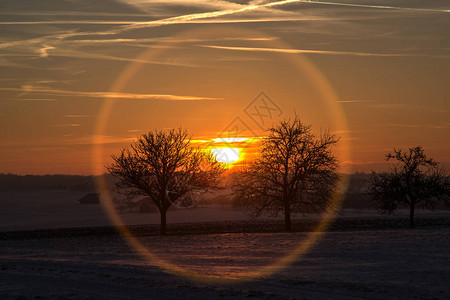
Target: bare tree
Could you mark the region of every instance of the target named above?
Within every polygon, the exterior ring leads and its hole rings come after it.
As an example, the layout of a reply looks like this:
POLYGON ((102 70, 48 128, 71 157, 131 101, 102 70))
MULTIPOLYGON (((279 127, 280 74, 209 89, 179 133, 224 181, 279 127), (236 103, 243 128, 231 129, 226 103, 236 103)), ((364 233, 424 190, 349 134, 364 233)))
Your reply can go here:
POLYGON ((378 203, 380 212, 388 214, 394 214, 401 205, 409 207, 410 213, 410 228, 415 228, 414 217, 416 205, 426 209, 433 209, 439 202, 443 201, 449 204, 450 190, 450 180, 449 176, 445 174, 444 170, 438 167, 438 163, 426 156, 421 146, 411 148, 407 151, 398 150, 394 149, 394 152, 386 154, 386 161, 393 159, 397 161, 388 172, 377 173, 372 172, 369 188, 369 196, 378 203))
POLYGON ((114 162, 106 167, 108 171, 120 180, 115 184, 118 190, 129 197, 135 197, 141 195, 148 196, 158 208, 161 218, 160 234, 166 234, 166 214, 169 207, 175 203, 182 206, 187 206, 192 204, 191 196, 193 192, 202 192, 219 187, 220 176, 225 169, 224 164, 217 161, 211 152, 202 150, 191 145, 191 140, 186 131, 181 129, 176 130, 162 131, 152 131, 139 137, 130 147, 122 149, 120 156, 112 155, 114 162))
POLYGON ((235 199, 236 205, 252 208, 255 216, 259 216, 266 211, 271 212, 275 215, 281 212, 285 214, 285 231, 291 231, 291 214, 299 212, 322 211, 328 207, 337 182, 338 176, 335 171, 338 166, 337 159, 331 154, 331 148, 339 141, 336 137, 326 132, 318 137, 311 133, 311 126, 303 124, 297 116, 293 120, 283 121, 277 126, 269 129, 269 135, 262 140, 259 152, 259 157, 242 168, 237 174, 234 181, 235 199))

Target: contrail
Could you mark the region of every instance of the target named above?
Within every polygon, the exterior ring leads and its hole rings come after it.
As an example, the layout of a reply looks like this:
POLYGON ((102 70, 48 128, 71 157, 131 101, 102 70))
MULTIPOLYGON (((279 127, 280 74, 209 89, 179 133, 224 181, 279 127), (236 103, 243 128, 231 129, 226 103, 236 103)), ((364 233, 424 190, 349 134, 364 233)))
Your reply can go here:
POLYGON ((449 13, 450 10, 440 9, 413 8, 403 7, 359 4, 330 2, 309 0, 282 0, 261 4, 250 4, 240 8, 234 9, 228 9, 210 12, 200 13, 196 13, 145 22, 135 22, 131 24, 121 26, 117 28, 106 31, 88 32, 71 32, 63 34, 53 35, 27 40, 11 42, 7 42, 0 44, 0 48, 15 46, 23 44, 42 43, 50 44, 55 41, 60 41, 69 38, 81 36, 100 35, 113 35, 135 29, 156 27, 170 25, 197 22, 201 23, 201 20, 205 20, 239 13, 251 11, 263 8, 268 8, 295 3, 305 3, 340 6, 357 7, 380 9, 427 12, 444 13, 449 13))
POLYGON ((33 86, 24 86, 21 88, 0 88, 0 90, 9 91, 19 91, 25 93, 42 93, 48 95, 71 96, 80 96, 94 98, 102 98, 125 99, 155 100, 178 101, 194 101, 223 100, 223 98, 202 97, 198 96, 171 95, 169 94, 144 94, 126 93, 104 92, 91 92, 71 91, 37 87, 33 86))
POLYGON ((254 4, 247 5, 238 9, 230 9, 211 12, 190 14, 145 22, 135 22, 132 24, 121 26, 115 29, 106 31, 88 32, 72 32, 63 34, 47 36, 23 41, 9 42, 0 44, 0 49, 7 47, 30 43, 38 43, 42 41, 49 43, 49 40, 53 39, 60 41, 65 39, 79 36, 100 35, 113 35, 135 29, 144 28, 157 27, 166 25, 181 24, 201 20, 230 15, 242 12, 256 10, 256 9, 273 7, 291 3, 302 2, 298 0, 282 0, 258 5, 254 4))
POLYGON ((237 51, 262 52, 287 53, 285 54, 297 54, 301 53, 308 54, 316 54, 339 55, 364 56, 366 57, 370 56, 375 57, 433 57, 448 58, 448 55, 435 55, 407 53, 384 53, 362 52, 334 51, 332 50, 316 50, 300 49, 278 48, 271 48, 249 47, 238 47, 228 46, 206 45, 197 45, 200 47, 237 51))
POLYGON ((430 12, 445 13, 449 13, 450 11, 449 9, 435 9, 419 8, 401 7, 391 6, 375 5, 346 3, 326 2, 322 1, 306 0, 297 0, 300 2, 318 4, 328 5, 341 6, 357 7, 368 8, 380 9, 399 10, 411 11, 430 12))

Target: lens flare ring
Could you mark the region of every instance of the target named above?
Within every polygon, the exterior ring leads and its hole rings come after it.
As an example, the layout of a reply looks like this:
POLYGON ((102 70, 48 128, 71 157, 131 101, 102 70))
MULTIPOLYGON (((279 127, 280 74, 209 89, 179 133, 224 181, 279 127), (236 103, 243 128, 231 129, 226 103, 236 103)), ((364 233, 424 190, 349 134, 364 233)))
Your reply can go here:
MULTIPOLYGON (((128 228, 119 214, 115 207, 104 176, 98 176, 97 188, 102 195, 101 203, 111 221, 117 228, 123 237, 141 254, 153 264, 162 268, 167 272, 204 282, 219 283, 248 281, 272 274, 287 266, 302 257, 317 241, 324 233, 335 216, 335 211, 326 212, 312 232, 306 233, 307 239, 299 244, 293 251, 278 259, 272 264, 264 266, 256 271, 249 271, 234 277, 212 276, 189 270, 165 260, 155 254, 136 237, 128 228)), ((337 101, 336 96, 332 88, 320 71, 308 60, 301 54, 292 55, 279 53, 283 59, 294 65, 296 69, 306 71, 315 85, 321 97, 334 116, 334 121, 340 130, 347 130, 347 123, 343 112, 337 101)), ((108 124, 109 118, 113 108, 115 100, 111 98, 105 98, 97 115, 94 135, 96 140, 94 141, 92 166, 95 174, 104 174, 104 150, 102 146, 104 142, 103 135, 108 124)), ((213 28, 185 31, 175 36, 172 40, 191 38, 213 37, 245 33, 262 35, 268 38, 275 48, 290 48, 287 44, 257 31, 235 26, 213 28)), ((142 62, 149 61, 171 47, 173 43, 169 45, 162 45, 143 52, 140 57, 126 67, 118 76, 111 88, 111 92, 119 93, 125 89, 128 83, 132 81, 133 77, 144 64, 142 62)), ((344 139, 341 143, 339 156, 345 161, 350 161, 350 150, 349 139, 344 139)), ((332 200, 335 207, 339 207, 342 197, 347 185, 346 181, 341 181, 338 188, 341 192, 341 196, 336 192, 332 200)))

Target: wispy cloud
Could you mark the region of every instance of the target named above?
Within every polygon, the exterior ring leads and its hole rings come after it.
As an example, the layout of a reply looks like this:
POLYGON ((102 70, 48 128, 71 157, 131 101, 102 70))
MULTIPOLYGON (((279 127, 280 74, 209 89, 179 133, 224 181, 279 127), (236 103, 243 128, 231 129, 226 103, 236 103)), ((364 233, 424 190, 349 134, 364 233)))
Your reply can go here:
POLYGON ((61 49, 52 53, 52 57, 59 57, 78 58, 98 60, 120 61, 131 62, 136 62, 144 64, 157 65, 163 65, 183 67, 188 67, 195 68, 201 66, 187 62, 174 61, 152 60, 148 60, 132 58, 115 56, 111 55, 96 53, 91 53, 82 51, 68 50, 61 49))
POLYGON ((301 49, 279 48, 271 48, 249 47, 222 46, 215 45, 198 45, 199 47, 203 47, 207 48, 227 50, 237 51, 258 52, 271 52, 275 53, 296 54, 312 54, 335 55, 343 55, 358 56, 371 57, 369 56, 378 57, 441 57, 450 57, 450 55, 442 55, 420 54, 398 53, 383 53, 361 52, 342 51, 324 50, 301 49))
POLYGON ((34 151, 38 152, 42 151, 57 150, 62 150, 67 149, 66 147, 56 146, 50 146, 46 147, 33 147, 29 148, 30 151, 34 151))
POLYGON ((130 25, 136 23, 135 21, 109 21, 87 20, 55 20, 51 21, 47 20, 48 21, 0 21, 0 25, 58 25, 56 24, 63 25, 75 24, 86 25, 130 25))
POLYGON ((121 0, 126 3, 134 5, 144 10, 146 7, 150 9, 154 7, 148 4, 174 4, 206 7, 223 10, 237 10, 245 8, 246 6, 250 7, 254 6, 271 7, 282 6, 280 5, 295 3, 328 5, 339 6, 357 7, 366 8, 410 11, 446 13, 450 12, 448 9, 437 9, 417 8, 396 6, 378 5, 351 3, 333 2, 325 1, 303 0, 276 1, 264 3, 262 1, 251 1, 250 4, 245 6, 240 4, 226 1, 193 0, 188 2, 180 0, 166 0, 162 1, 158 0, 152 0, 151 2, 135 0, 121 0))
POLYGON ((450 9, 434 9, 422 8, 400 7, 396 6, 374 5, 364 4, 350 3, 328 2, 321 1, 305 0, 303 1, 299 0, 298 2, 327 5, 340 6, 357 7, 366 8, 381 9, 396 10, 409 11, 424 12, 445 13, 450 13, 450 9))
POLYGON ((231 2, 232 1, 216 0, 212 1, 208 0, 188 0, 190 1, 182 0, 153 0, 149 1, 135 0, 119 0, 119 1, 135 7, 144 12, 149 13, 155 13, 155 7, 158 7, 160 9, 166 6, 168 11, 173 6, 177 7, 181 6, 190 7, 201 7, 205 9, 212 9, 216 10, 231 9, 242 7, 242 4, 231 2))
POLYGON ((418 107, 411 104, 403 103, 374 103, 367 105, 367 107, 381 109, 417 109, 418 107))
POLYGON ((154 46, 153 43, 192 43, 196 42, 219 41, 267 41, 277 39, 274 37, 265 37, 261 36, 245 37, 230 37, 223 36, 215 38, 194 38, 172 37, 165 37, 143 38, 111 38, 101 39, 79 39, 75 41, 78 44, 106 44, 110 43, 112 44, 116 43, 129 45, 132 44, 152 44, 152 48, 154 46))
POLYGON ((40 57, 48 57, 48 50, 56 49, 55 48, 55 47, 47 45, 43 45, 43 46, 40 50, 39 48, 40 57))
MULTIPOLYGON (((59 147, 69 145, 83 145, 106 144, 113 144, 128 143, 137 137, 118 136, 98 135, 85 135, 79 136, 72 134, 64 134, 59 137, 45 138, 34 139, 12 140, 0 140, 0 147, 18 147, 22 150, 28 147, 59 147)), ((77 125, 71 126, 73 124, 59 124, 54 126, 57 127, 65 128, 74 127, 78 127, 77 125)))
POLYGON ((359 107, 367 108, 373 110, 373 109, 388 110, 402 110, 415 111, 423 113, 423 112, 442 113, 448 114, 450 111, 446 108, 433 107, 424 105, 418 105, 410 103, 380 103, 376 101, 372 100, 341 100, 337 103, 348 104, 358 104, 359 107))
POLYGON ((66 118, 89 118, 94 117, 94 115, 90 115, 76 114, 68 114, 70 115, 65 115, 66 118))
POLYGON ((448 114, 450 111, 447 109, 435 107, 426 106, 422 105, 417 105, 405 103, 372 103, 365 105, 369 108, 374 109, 383 109, 381 110, 390 109, 411 110, 413 110, 423 112, 444 113, 448 114))
POLYGON ((127 142, 129 142, 136 139, 135 137, 120 137, 116 136, 100 135, 86 135, 88 136, 83 136, 75 138, 71 138, 71 139, 66 141, 65 144, 76 145, 88 145, 109 144, 119 144, 127 142))
POLYGON ((81 58, 85 59, 102 60, 133 62, 155 65, 163 65, 194 68, 205 67, 209 67, 209 65, 202 65, 185 60, 180 59, 174 60, 152 59, 153 60, 117 56, 100 53, 97 52, 93 53, 77 49, 80 48, 80 44, 89 45, 87 46, 102 44, 118 44, 125 45, 128 47, 132 46, 139 47, 147 47, 153 49, 157 47, 173 47, 170 43, 186 43, 205 42, 221 40, 222 41, 264 41, 273 40, 277 38, 254 36, 252 37, 233 37, 211 38, 199 39, 201 38, 193 38, 177 39, 170 37, 165 37, 137 39, 96 39, 74 40, 59 42, 53 47, 45 46, 39 50, 41 57, 48 57, 48 50, 52 50, 51 53, 52 57, 81 58))
POLYGON ((344 103, 342 104, 351 103, 369 103, 374 101, 371 100, 340 100, 336 102, 340 103, 344 103))
POLYGON ((25 101, 38 102, 42 101, 43 102, 53 102, 57 101, 56 99, 44 98, 14 98, 12 99, 5 99, 8 101, 25 101))
MULTIPOLYGON (((358 20, 363 17, 335 17, 313 16, 302 15, 300 16, 280 16, 276 17, 270 16, 238 18, 202 19, 204 18, 188 20, 178 23, 164 23, 158 24, 159 21, 149 21, 145 22, 135 21, 127 21, 107 22, 91 20, 93 21, 67 21, 63 20, 47 21, 18 21, 0 22, 0 25, 46 25, 50 24, 57 25, 68 25, 72 24, 89 25, 118 25, 125 24, 130 26, 149 27, 157 27, 165 25, 182 24, 212 24, 235 23, 259 23, 305 21, 314 21, 347 20, 349 19, 358 20)), ((73 38, 79 36, 111 35, 133 29, 135 28, 128 28, 116 30, 107 31, 97 31, 73 33, 55 35, 51 35, 44 37, 49 39, 55 37, 54 41, 57 41, 56 37, 63 38, 73 38)), ((16 42, 8 42, 1 44, 5 47, 15 45, 21 41, 16 42)), ((111 39, 109 41, 119 41, 122 39, 111 39)), ((29 39, 28 42, 36 41, 36 39, 29 39)))
POLYGON ((65 124, 58 124, 54 126, 56 127, 78 127, 82 126, 82 124, 76 123, 69 123, 65 124))
POLYGON ((421 124, 401 123, 388 123, 386 124, 380 124, 377 126, 384 127, 395 127, 410 128, 414 128, 433 129, 448 129, 450 128, 450 124, 437 124, 433 125, 421 124))
MULTIPOLYGON (((56 42, 75 37, 99 35, 101 36, 108 35, 113 35, 125 32, 130 30, 163 26, 169 25, 189 23, 197 21, 203 21, 209 19, 226 16, 252 11, 271 8, 297 2, 303 2, 298 0, 283 0, 266 3, 256 4, 240 5, 236 7, 209 12, 189 14, 178 16, 143 22, 137 21, 127 25, 119 26, 118 27, 103 31, 81 32, 73 31, 65 33, 40 37, 32 39, 1 43, 0 44, 0 48, 11 47, 26 44, 42 44, 52 45, 52 42, 56 42)), ((229 22, 236 22, 233 20, 229 20, 229 22)))
MULTIPOLYGON (((202 19, 194 19, 177 23, 161 23, 161 24, 145 22, 133 21, 112 22, 94 21, 73 21, 73 22, 61 20, 51 21, 20 21, 0 22, 0 25, 69 25, 73 24, 88 25, 117 25, 126 24, 130 26, 149 27, 157 27, 165 25, 182 24, 213 24, 236 23, 265 23, 280 22, 309 21, 340 20, 344 19, 340 17, 309 16, 301 15, 303 16, 291 17, 287 16, 271 17, 254 17, 240 18, 202 19)), ((112 35, 117 33, 121 33, 135 28, 129 28, 116 31, 115 30, 107 31, 97 31, 73 33, 50 36, 46 36, 49 40, 53 37, 55 37, 54 41, 57 41, 56 37, 63 38, 73 38, 79 36, 112 35)), ((5 47, 16 45, 19 42, 8 42, 1 44, 5 47)), ((121 39, 112 39, 109 41, 118 41, 121 39)), ((26 41, 32 42, 37 40, 36 39, 26 41)))
POLYGON ((157 20, 146 22, 139 22, 135 24, 120 28, 119 30, 127 30, 145 27, 149 27, 167 25, 184 23, 189 22, 195 20, 207 19, 225 16, 251 11, 262 9, 270 8, 280 6, 292 3, 303 2, 300 0, 280 0, 282 1, 277 1, 266 3, 257 4, 257 2, 251 2, 251 4, 238 6, 233 8, 227 8, 220 10, 209 12, 200 13, 196 13, 173 17, 157 20))
POLYGON ((414 128, 420 128, 425 126, 418 124, 399 123, 398 123, 389 123, 385 124, 381 124, 377 126, 384 127, 397 127, 414 128))
POLYGON ((163 94, 146 94, 126 93, 104 92, 92 92, 72 91, 46 88, 35 86, 30 85, 26 85, 21 88, 0 88, 0 90, 11 91, 16 91, 24 93, 41 93, 50 95, 67 96, 76 96, 92 98, 101 98, 124 99, 154 100, 177 101, 200 101, 219 100, 223 100, 223 98, 204 97, 198 96, 191 96, 163 94))
MULTIPOLYGON (((135 13, 124 13, 102 12, 98 12, 92 11, 94 12, 84 11, 58 11, 58 16, 67 16, 84 17, 88 16, 103 17, 110 17, 114 16, 119 17, 141 17, 146 16, 145 14, 135 13)), ((30 12, 22 11, 1 11, 0 15, 17 16, 54 16, 56 12, 52 11, 28 11, 30 12)))
MULTIPOLYGON (((256 19, 230 20, 221 20, 217 18, 255 11, 262 11, 271 12, 271 9, 277 9, 289 4, 301 3, 306 4, 310 3, 315 4, 358 7, 382 9, 413 11, 444 13, 450 12, 448 9, 433 9, 372 5, 348 3, 327 2, 323 1, 293 0, 283 0, 270 2, 253 1, 248 4, 240 4, 223 1, 195 1, 202 4, 213 3, 218 10, 207 12, 194 13, 148 21, 137 21, 133 22, 107 30, 101 31, 81 32, 73 30, 69 32, 52 35, 43 36, 38 38, 16 41, 0 43, 0 48, 37 44, 41 50, 47 47, 56 47, 52 43, 57 43, 70 38, 74 38, 84 36, 100 36, 113 35, 136 29, 149 28, 170 25, 191 23, 195 22, 204 23, 212 22, 216 23, 225 22, 233 23, 246 22, 254 22, 285 21, 280 16, 273 18, 268 14, 262 18, 256 19)), ((125 2, 133 2, 137 5, 144 2, 131 0, 125 2)), ((50 48, 41 53, 45 56, 50 48)), ((279 13, 291 13, 286 10, 279 13)), ((363 53, 353 55, 368 55, 363 53)), ((334 52, 334 54, 339 54, 339 52, 334 52)), ((313 52, 316 53, 324 53, 322 52, 313 52)), ((295 19, 299 19, 298 15, 295 19)))
MULTIPOLYGON (((354 166, 369 165, 380 164, 384 164, 385 162, 380 163, 379 161, 366 161, 358 160, 354 160, 352 161, 344 161, 341 163, 345 166, 354 166)), ((377 152, 379 152, 378 150, 377 152)))

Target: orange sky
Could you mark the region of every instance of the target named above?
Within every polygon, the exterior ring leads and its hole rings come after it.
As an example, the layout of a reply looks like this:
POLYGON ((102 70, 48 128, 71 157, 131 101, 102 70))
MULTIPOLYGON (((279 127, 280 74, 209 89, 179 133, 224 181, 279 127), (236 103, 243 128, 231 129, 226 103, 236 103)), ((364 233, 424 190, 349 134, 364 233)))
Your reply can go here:
POLYGON ((450 69, 449 1, 419 1, 405 0, 395 4, 391 1, 348 0, 336 2, 294 1, 168 1, 100 0, 85 6, 83 1, 55 1, 36 2, 4 1, 0 18, 0 173, 39 174, 91 174, 101 172, 112 154, 129 144, 138 135, 154 129, 184 127, 190 131, 194 139, 214 144, 213 138, 234 137, 262 137, 266 128, 296 114, 318 134, 327 129, 341 137, 340 145, 336 152, 347 172, 385 169, 384 154, 394 147, 403 148, 420 145, 434 158, 449 165, 450 159, 449 85, 450 69))

